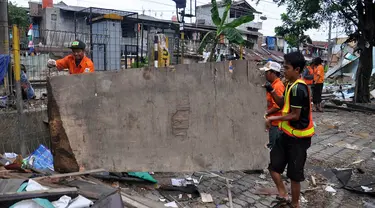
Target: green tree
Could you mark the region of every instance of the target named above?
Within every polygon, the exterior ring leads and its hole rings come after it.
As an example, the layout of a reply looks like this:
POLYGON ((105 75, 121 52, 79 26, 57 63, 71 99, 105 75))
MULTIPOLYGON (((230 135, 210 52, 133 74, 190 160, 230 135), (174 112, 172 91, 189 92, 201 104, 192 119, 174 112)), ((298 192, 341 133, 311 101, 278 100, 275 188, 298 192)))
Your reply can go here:
POLYGON ((29 26, 29 18, 27 10, 23 9, 25 8, 20 7, 15 3, 9 2, 8 5, 8 23, 11 27, 11 25, 16 24, 21 28, 25 28, 29 26))
POLYGON ((199 47, 199 51, 201 51, 210 45, 211 49, 210 57, 209 57, 208 61, 213 61, 213 59, 216 47, 222 35, 232 43, 240 45, 245 45, 249 43, 245 40, 243 38, 240 31, 235 28, 241 25, 250 22, 254 19, 254 15, 250 12, 246 15, 240 17, 236 19, 229 23, 226 23, 227 18, 232 4, 232 0, 223 0, 222 4, 223 3, 225 7, 222 17, 220 17, 216 0, 211 0, 212 7, 211 12, 211 17, 213 22, 216 26, 216 31, 211 31, 206 34, 203 38, 199 47))
POLYGON ((277 36, 282 36, 288 43, 290 45, 293 47, 297 47, 298 51, 299 49, 300 44, 305 43, 312 43, 312 41, 309 36, 305 35, 304 33, 307 29, 314 28, 318 29, 320 25, 315 22, 311 21, 307 19, 302 16, 300 19, 296 20, 292 20, 299 18, 293 14, 290 16, 284 13, 282 14, 281 15, 281 19, 283 23, 283 25, 275 28, 275 32, 277 36))
POLYGON ((306 20, 312 23, 311 25, 307 24, 303 29, 305 30, 315 28, 316 24, 320 24, 325 21, 332 20, 334 27, 343 28, 349 37, 348 41, 358 41, 358 45, 356 50, 360 55, 359 62, 360 62, 357 70, 356 77, 355 102, 362 103, 369 103, 370 101, 369 85, 371 72, 373 67, 373 48, 375 44, 375 2, 372 0, 279 0, 278 5, 287 5, 287 15, 291 19, 306 20))

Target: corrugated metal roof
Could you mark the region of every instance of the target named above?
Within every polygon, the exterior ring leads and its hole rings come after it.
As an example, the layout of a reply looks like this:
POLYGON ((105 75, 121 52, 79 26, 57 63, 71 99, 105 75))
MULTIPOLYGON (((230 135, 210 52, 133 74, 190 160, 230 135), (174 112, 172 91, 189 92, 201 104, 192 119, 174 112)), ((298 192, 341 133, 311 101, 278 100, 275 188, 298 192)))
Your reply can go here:
POLYGON ((246 57, 246 59, 254 61, 266 61, 271 59, 272 60, 280 63, 284 61, 283 55, 285 55, 281 52, 268 50, 264 48, 259 48, 257 49, 245 49, 246 57))
MULTIPOLYGON (((255 13, 261 14, 261 12, 256 11, 256 9, 249 4, 246 0, 241 0, 237 1, 234 1, 232 4, 233 9, 240 9, 242 10, 246 8, 236 8, 236 6, 240 5, 244 3, 245 3, 252 12, 255 13)), ((209 3, 208 4, 204 4, 196 7, 199 8, 209 7, 213 4, 209 3)), ((217 3, 218 7, 223 7, 224 5, 224 1, 218 1, 217 3)))

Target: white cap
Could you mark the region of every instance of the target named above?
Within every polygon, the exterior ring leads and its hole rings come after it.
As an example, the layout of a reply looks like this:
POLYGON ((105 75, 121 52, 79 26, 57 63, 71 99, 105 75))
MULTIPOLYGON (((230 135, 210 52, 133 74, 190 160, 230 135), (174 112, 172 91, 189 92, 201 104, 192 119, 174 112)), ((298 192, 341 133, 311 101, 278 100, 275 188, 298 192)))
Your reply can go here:
POLYGON ((268 63, 267 61, 267 64, 264 64, 266 65, 258 70, 264 71, 267 71, 272 70, 276 72, 281 72, 281 65, 279 63, 271 61, 269 61, 268 63))

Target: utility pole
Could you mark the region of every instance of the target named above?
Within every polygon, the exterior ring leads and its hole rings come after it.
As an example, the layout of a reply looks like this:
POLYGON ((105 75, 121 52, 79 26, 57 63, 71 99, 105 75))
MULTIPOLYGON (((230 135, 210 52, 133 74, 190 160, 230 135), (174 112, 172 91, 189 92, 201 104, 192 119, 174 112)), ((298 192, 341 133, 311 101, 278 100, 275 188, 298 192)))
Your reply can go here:
POLYGON ((0 54, 9 54, 9 37, 8 18, 8 1, 6 0, 0 0, 0 54))
POLYGON ((328 40, 328 48, 327 46, 328 52, 328 59, 327 61, 328 67, 330 66, 332 53, 332 49, 331 45, 332 45, 331 41, 332 37, 331 38, 332 28, 332 18, 330 18, 329 21, 329 25, 328 40))

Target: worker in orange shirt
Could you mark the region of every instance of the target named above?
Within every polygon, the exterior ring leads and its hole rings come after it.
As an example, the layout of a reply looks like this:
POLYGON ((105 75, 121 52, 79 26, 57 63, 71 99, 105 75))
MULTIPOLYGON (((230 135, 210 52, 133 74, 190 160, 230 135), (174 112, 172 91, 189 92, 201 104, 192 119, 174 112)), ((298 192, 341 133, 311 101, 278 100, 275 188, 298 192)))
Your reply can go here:
POLYGON ((323 62, 321 58, 319 57, 318 57, 313 60, 314 69, 314 81, 313 100, 313 111, 316 111, 323 112, 323 109, 321 103, 322 99, 321 99, 324 81, 324 68, 322 64, 323 62))
MULTIPOLYGON (((281 65, 275 62, 271 61, 269 61, 264 67, 260 68, 260 70, 265 72, 265 75, 266 79, 271 85, 275 91, 278 96, 282 96, 285 90, 285 86, 284 85, 280 78, 281 69, 281 65)), ((272 116, 281 116, 281 109, 276 103, 269 92, 268 91, 266 95, 267 99, 267 110, 265 114, 265 118, 272 116)), ((266 146, 268 147, 266 148, 272 149, 276 141, 281 134, 281 131, 280 131, 278 126, 280 121, 273 121, 270 128, 268 129, 269 133, 269 142, 266 146)))
POLYGON ((311 93, 312 91, 312 87, 314 79, 314 72, 312 66, 313 65, 308 65, 310 66, 307 66, 304 70, 302 74, 302 79, 304 80, 308 87, 311 93))
POLYGON ((79 40, 76 40, 71 43, 70 49, 72 49, 72 54, 69 55, 63 58, 64 59, 54 60, 52 59, 48 60, 47 66, 50 68, 55 67, 59 70, 68 69, 70 74, 78 74, 94 72, 95 71, 93 62, 85 55, 85 51, 86 45, 85 43, 79 40))

